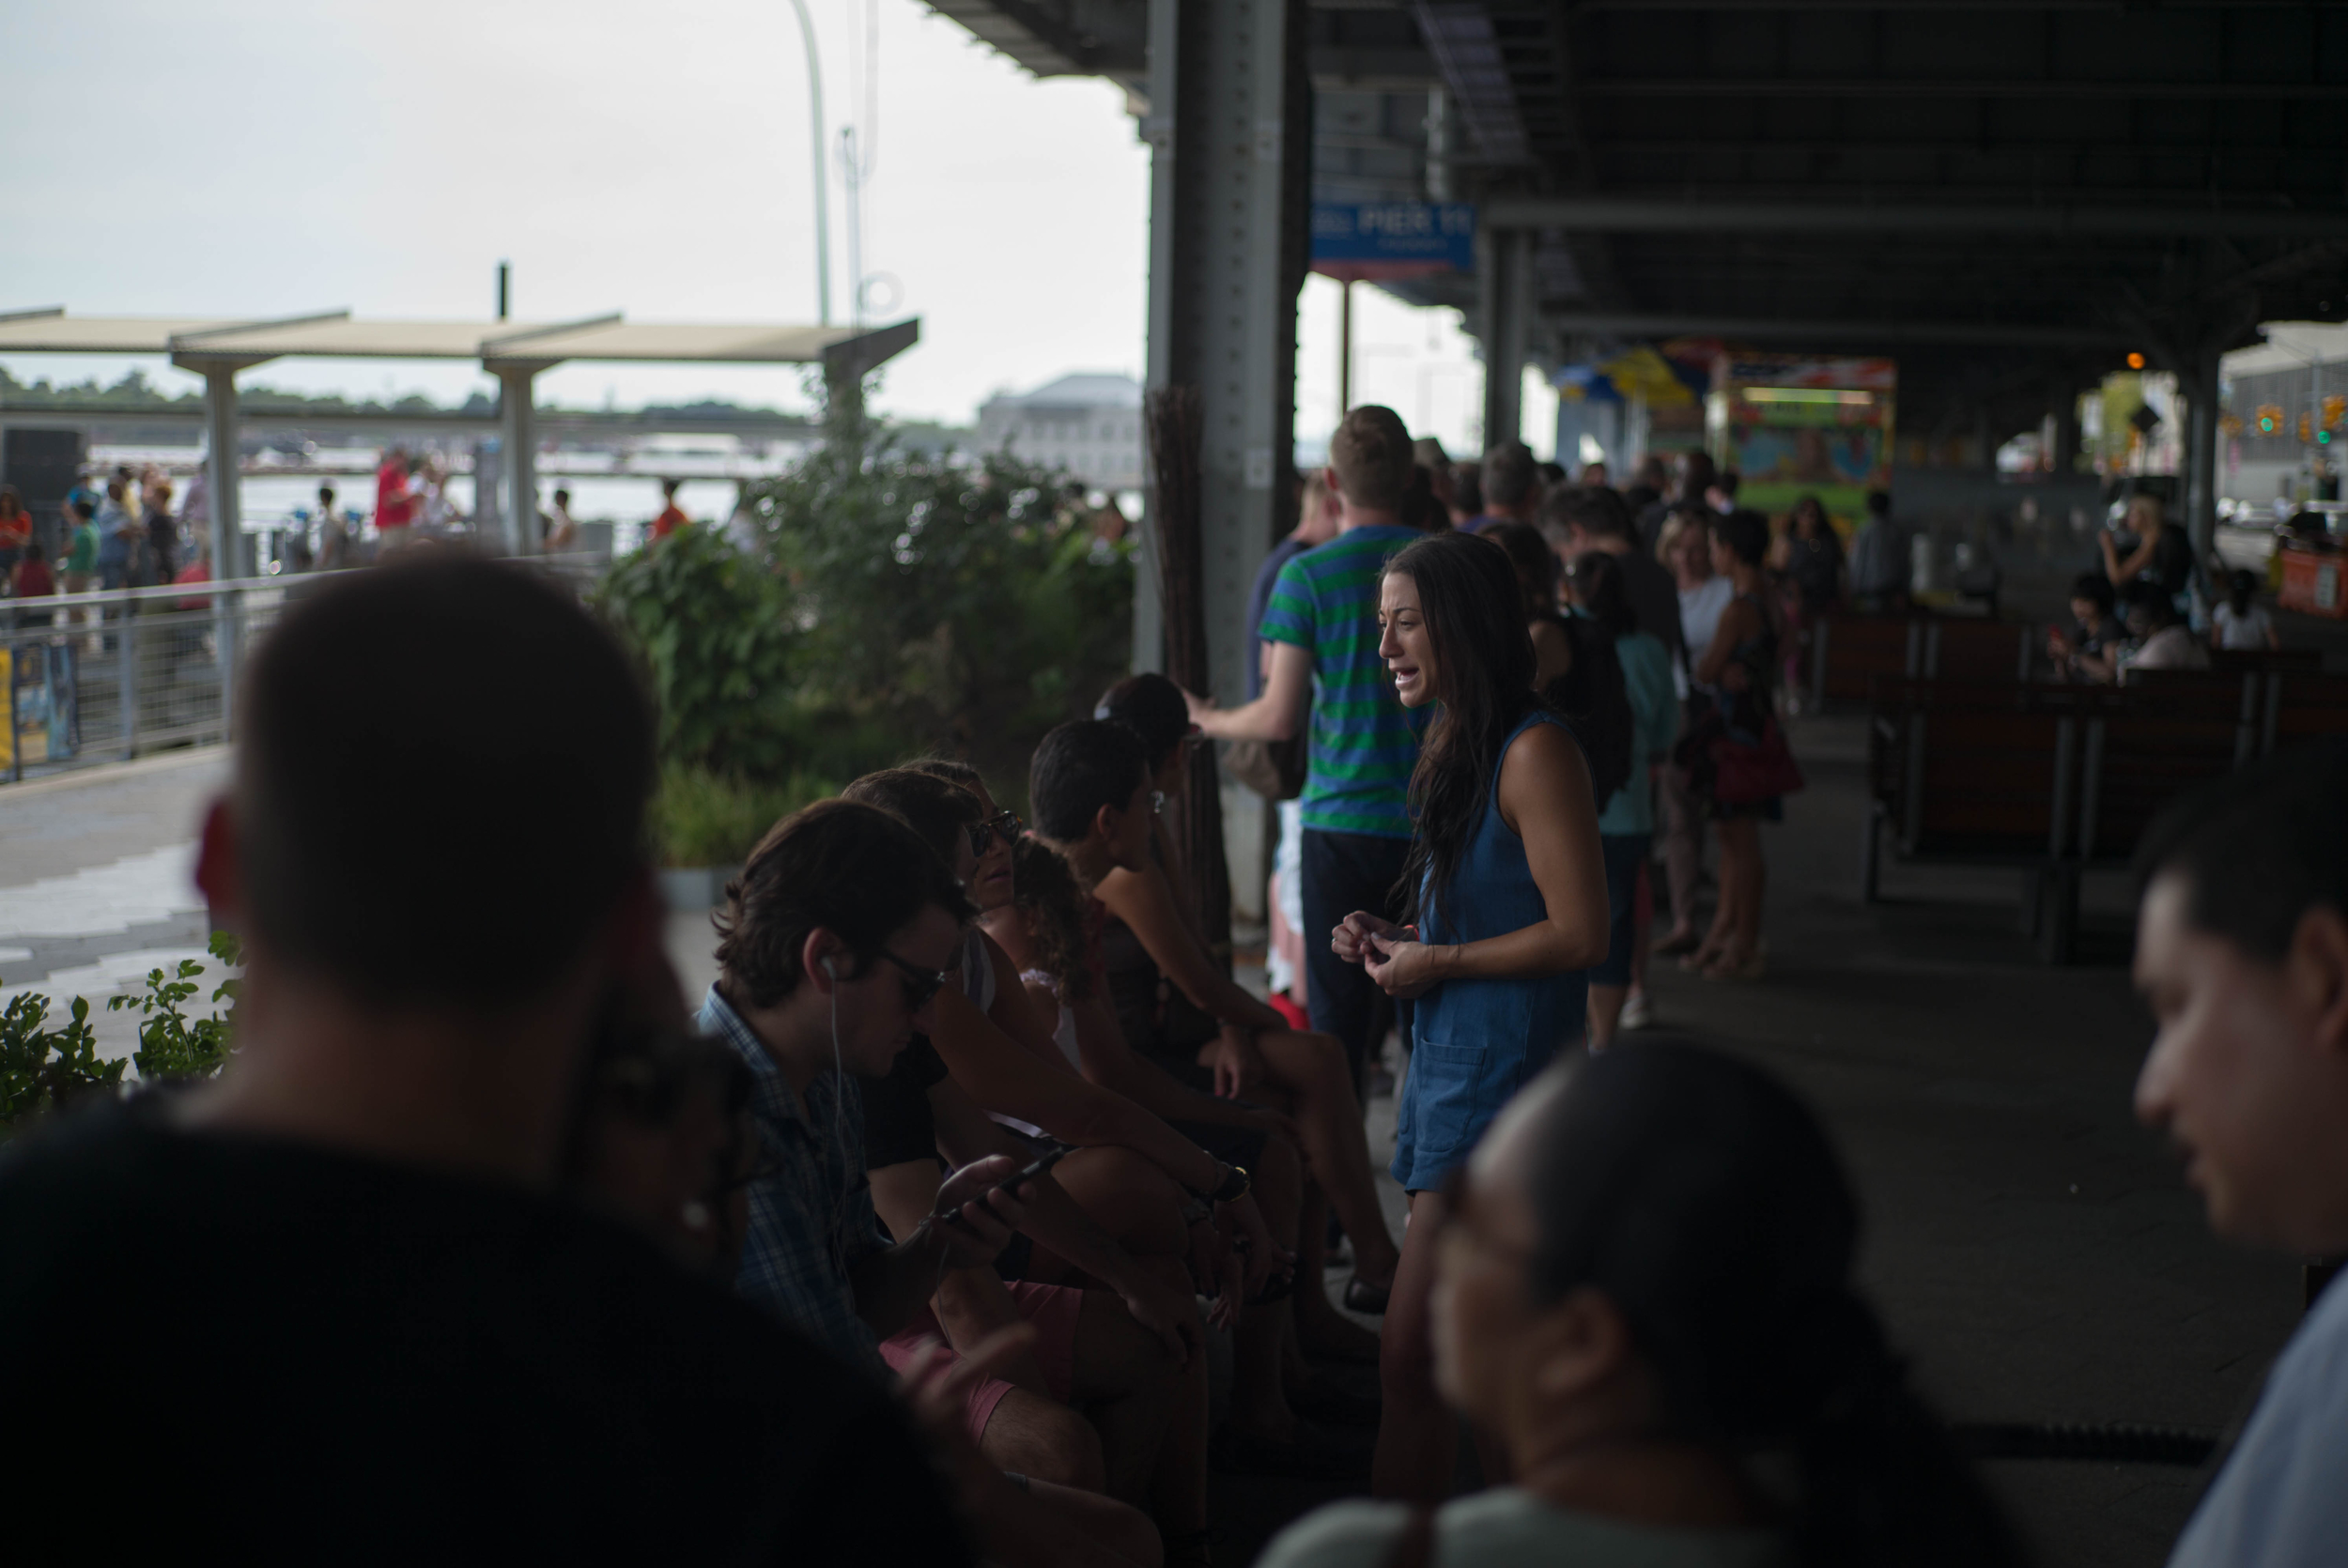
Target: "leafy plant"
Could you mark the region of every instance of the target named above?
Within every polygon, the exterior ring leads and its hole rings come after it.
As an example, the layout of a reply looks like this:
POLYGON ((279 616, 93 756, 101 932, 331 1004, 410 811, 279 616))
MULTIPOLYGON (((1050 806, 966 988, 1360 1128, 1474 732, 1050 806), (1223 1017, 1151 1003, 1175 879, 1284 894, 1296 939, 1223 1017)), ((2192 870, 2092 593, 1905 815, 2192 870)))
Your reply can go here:
POLYGON ((664 769, 653 813, 662 864, 672 866, 719 866, 741 863, 773 823, 807 804, 837 792, 838 785, 794 772, 780 785, 770 786, 697 767, 672 765, 664 769))
POLYGON ((51 1004, 48 997, 28 993, 12 998, 0 1012, 0 1139, 14 1126, 95 1093, 119 1093, 125 1062, 100 1062, 95 1055, 96 1040, 88 1022, 89 1004, 79 996, 71 1002, 69 1022, 57 1030, 46 1028, 51 1004))
MULTIPOLYGON (((191 1020, 182 1007, 202 990, 196 978, 206 971, 200 961, 183 959, 170 974, 160 968, 148 972, 144 995, 110 997, 108 1010, 134 1010, 146 1015, 139 1027, 139 1047, 131 1058, 143 1079, 150 1081, 212 1077, 220 1071, 227 1060, 240 979, 227 978, 212 992, 212 1003, 228 1002, 228 1012, 191 1020)), ((208 950, 225 966, 240 962, 240 943, 227 931, 214 931, 208 950)))
POLYGON ((794 587, 801 631, 792 657, 802 699, 801 737, 871 735, 877 754, 847 760, 868 766, 935 747, 967 756, 1008 787, 1024 776, 1027 757, 1046 729, 1078 714, 1127 666, 1133 576, 1128 546, 1097 541, 1087 512, 1061 475, 999 453, 977 461, 901 452, 885 431, 834 422, 831 439, 791 472, 750 488, 745 502, 771 557, 794 587))
POLYGON ((740 775, 784 767, 792 684, 791 653, 795 636, 790 590, 764 562, 737 548, 720 530, 689 525, 616 561, 597 589, 597 604, 642 660, 659 711, 659 753, 665 762, 740 775))

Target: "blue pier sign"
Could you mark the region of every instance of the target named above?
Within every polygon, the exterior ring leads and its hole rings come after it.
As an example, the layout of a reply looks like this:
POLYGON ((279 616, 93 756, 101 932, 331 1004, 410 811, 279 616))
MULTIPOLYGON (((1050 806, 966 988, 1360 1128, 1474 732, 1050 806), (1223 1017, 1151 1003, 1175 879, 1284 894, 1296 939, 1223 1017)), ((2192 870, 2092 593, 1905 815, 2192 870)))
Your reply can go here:
POLYGON ((1395 203, 1315 203, 1312 209, 1311 260, 1313 271, 1342 280, 1375 281, 1473 271, 1475 210, 1472 204, 1395 203))

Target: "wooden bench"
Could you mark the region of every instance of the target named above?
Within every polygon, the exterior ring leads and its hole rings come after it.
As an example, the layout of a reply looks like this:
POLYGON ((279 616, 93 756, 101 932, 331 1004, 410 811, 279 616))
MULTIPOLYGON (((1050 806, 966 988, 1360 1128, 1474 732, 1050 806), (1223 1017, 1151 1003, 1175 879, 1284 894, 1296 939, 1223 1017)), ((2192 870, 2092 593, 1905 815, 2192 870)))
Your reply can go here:
POLYGON ((2030 679, 2033 651, 2032 627, 2025 623, 1959 617, 1901 618, 1827 617, 1811 627, 1810 698, 1819 711, 1831 704, 1866 704, 1874 683, 1888 679, 1948 679, 2014 683, 2030 679))
MULTIPOLYGON (((2123 688, 1995 681, 1905 680, 1877 682, 1870 717, 1870 806, 1861 860, 1862 901, 1877 897, 1883 833, 1889 827, 1904 862, 2020 867, 2028 872, 2022 921, 2048 962, 2068 962, 2076 944, 2080 873, 2089 867, 2125 864, 2151 819, 2179 793, 2262 754, 2266 677, 2195 674, 2123 688)), ((2337 713, 2348 733, 2348 691, 2341 691, 2337 713)))

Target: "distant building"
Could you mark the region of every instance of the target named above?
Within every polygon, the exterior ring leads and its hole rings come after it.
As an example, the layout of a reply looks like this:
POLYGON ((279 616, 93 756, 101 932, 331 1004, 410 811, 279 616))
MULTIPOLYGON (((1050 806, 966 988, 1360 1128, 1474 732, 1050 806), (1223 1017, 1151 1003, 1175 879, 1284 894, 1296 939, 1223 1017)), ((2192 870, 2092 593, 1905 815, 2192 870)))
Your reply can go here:
POLYGON ((1143 484, 1143 438, 1140 424, 1141 389, 1136 380, 1120 374, 1074 374, 1061 377, 1027 393, 997 393, 981 407, 978 442, 981 452, 1007 451, 1027 461, 1064 469, 1093 487, 1112 491, 1138 489, 1143 484))

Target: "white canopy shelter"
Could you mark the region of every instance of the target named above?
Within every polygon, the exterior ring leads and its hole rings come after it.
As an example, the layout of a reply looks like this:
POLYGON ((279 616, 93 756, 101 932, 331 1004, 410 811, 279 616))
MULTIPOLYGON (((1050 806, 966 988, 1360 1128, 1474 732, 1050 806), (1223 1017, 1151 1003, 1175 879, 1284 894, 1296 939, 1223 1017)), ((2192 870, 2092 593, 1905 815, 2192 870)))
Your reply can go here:
POLYGON ((280 357, 476 360, 500 381, 505 546, 518 555, 536 546, 529 520, 536 515, 534 376, 555 364, 573 360, 641 362, 821 363, 835 397, 855 395, 865 374, 919 341, 919 318, 871 329, 743 324, 626 322, 619 313, 564 322, 360 320, 342 310, 268 320, 211 317, 78 316, 52 308, 0 314, 0 353, 157 354, 205 377, 211 541, 216 572, 230 574, 241 567, 231 552, 239 543, 237 373, 280 357))

